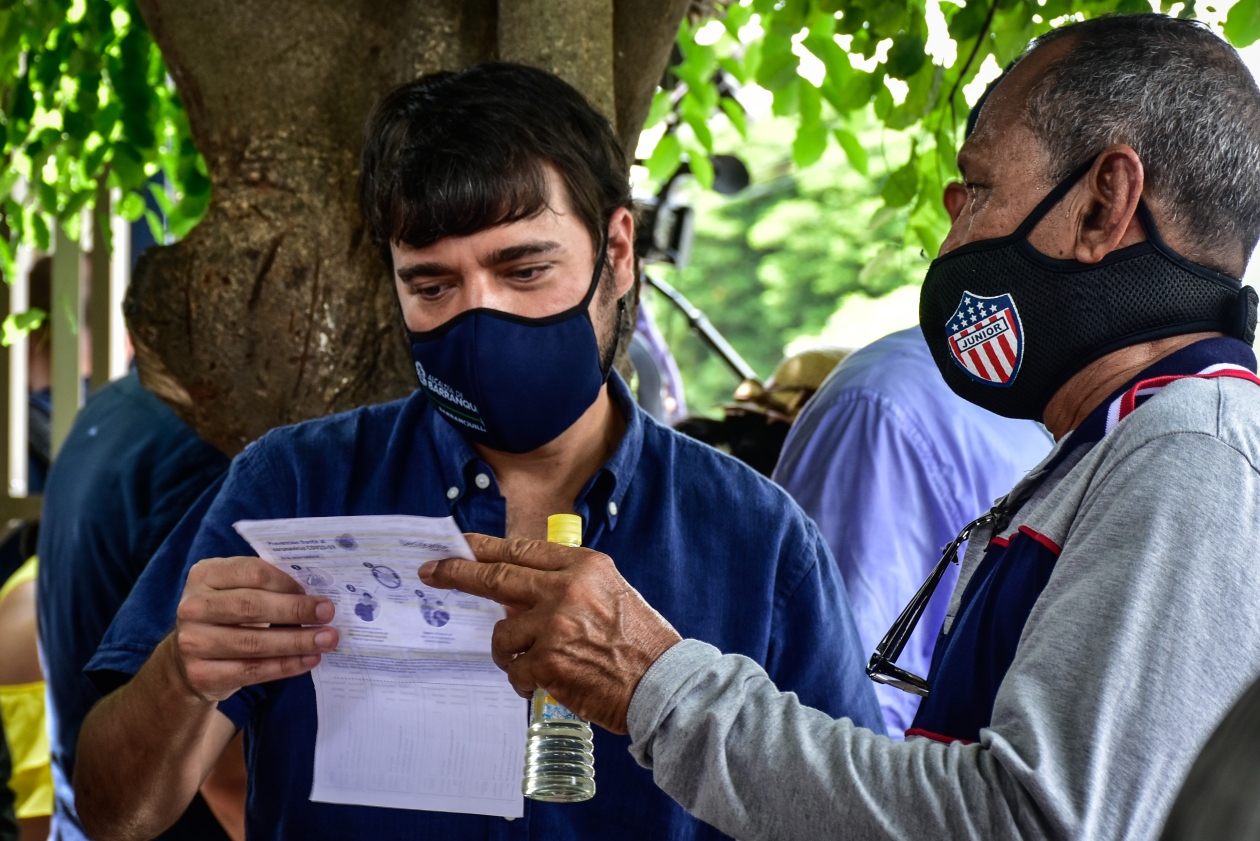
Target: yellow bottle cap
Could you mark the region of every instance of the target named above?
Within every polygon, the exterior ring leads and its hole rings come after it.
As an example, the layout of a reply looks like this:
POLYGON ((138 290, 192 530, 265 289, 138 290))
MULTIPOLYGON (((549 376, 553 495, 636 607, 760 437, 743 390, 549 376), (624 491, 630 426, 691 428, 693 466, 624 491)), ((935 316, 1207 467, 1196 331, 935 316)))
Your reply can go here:
POLYGON ((555 514, 548 517, 547 526, 547 541, 572 546, 582 546, 582 517, 572 514, 555 514))

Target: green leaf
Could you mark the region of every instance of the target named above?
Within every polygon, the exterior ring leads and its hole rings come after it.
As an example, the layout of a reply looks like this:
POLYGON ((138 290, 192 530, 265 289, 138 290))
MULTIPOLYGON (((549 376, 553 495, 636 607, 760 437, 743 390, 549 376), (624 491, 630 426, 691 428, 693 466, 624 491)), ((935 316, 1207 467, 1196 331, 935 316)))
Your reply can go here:
POLYGON ((820 122, 814 121, 807 122, 803 121, 799 126, 792 147, 792 155, 794 163, 799 167, 803 168, 811 165, 820 160, 824 153, 827 145, 828 133, 827 127, 820 122))
POLYGON ((756 84, 775 93, 790 85, 799 78, 797 71, 799 64, 799 57, 792 52, 790 42, 783 43, 767 39, 763 43, 760 60, 755 77, 756 84))
POLYGON ((851 166, 863 176, 869 176, 869 162, 868 153, 854 133, 848 129, 838 128, 834 133, 851 166))
POLYGON ((905 80, 916 74, 927 60, 925 48, 926 44, 925 39, 916 33, 902 32, 893 39, 893 43, 888 52, 886 64, 888 74, 892 77, 905 80))
POLYGON ((782 117, 789 116, 799 113, 800 92, 802 84, 807 84, 797 75, 793 82, 775 92, 771 110, 774 115, 782 117))
POLYGON ((914 199, 918 189, 918 179, 919 175, 916 158, 912 155, 911 160, 898 169, 890 173, 880 195, 888 207, 901 207, 907 205, 914 199))
POLYGON ((924 224, 909 224, 907 227, 908 239, 917 240, 925 253, 930 258, 934 257, 939 253, 942 239, 932 227, 924 224))
POLYGON ((886 120, 894 105, 891 93, 885 85, 881 84, 875 94, 874 103, 874 113, 882 120, 886 120))
POLYGON ((68 219, 72 218, 84 208, 88 203, 94 199, 95 189, 88 189, 80 190, 72 194, 58 215, 62 219, 68 219))
POLYGON ((738 38, 738 30, 748 23, 753 13, 752 8, 737 3, 726 6, 722 21, 730 36, 738 38))
POLYGON ((45 252, 49 251, 51 244, 51 237, 49 228, 42 214, 38 212, 33 212, 30 216, 29 222, 31 231, 36 247, 40 251, 45 252))
POLYGON ((154 241, 160 244, 166 242, 166 231, 162 220, 157 213, 150 209, 146 209, 143 214, 148 226, 154 241))
POLYGON ((846 53, 830 35, 823 35, 812 32, 803 40, 803 46, 813 55, 824 63, 827 77, 836 79, 838 84, 842 84, 845 79, 853 73, 853 69, 846 53))
POLYGON ((689 164, 691 172, 699 184, 706 189, 711 189, 714 181, 714 171, 712 163, 710 159, 706 154, 694 153, 689 156, 689 164))
POLYGON ((719 58, 718 65, 742 84, 746 84, 748 80, 748 72, 746 64, 730 56, 719 58))
POLYGON ((803 79, 798 88, 798 104, 801 123, 818 123, 821 118, 821 95, 819 89, 803 79))
POLYGON ((948 31, 951 38, 961 46, 961 42, 970 40, 977 36, 981 31, 989 11, 989 4, 998 0, 967 0, 965 6, 952 16, 948 24, 948 31))
POLYGON ((695 134, 697 139, 709 154, 713 149, 713 139, 712 132, 708 125, 711 109, 703 106, 690 91, 682 99, 679 106, 679 113, 695 134))
POLYGON ((9 122, 27 123, 33 115, 35 108, 35 102, 31 86, 30 74, 28 73, 20 77, 14 89, 12 103, 8 110, 7 118, 9 122))
POLYGON ((209 198, 209 191, 203 194, 186 196, 172 211, 168 219, 168 226, 172 235, 177 239, 182 239, 203 217, 208 206, 209 198))
POLYGON ((749 44, 745 45, 743 60, 744 76, 741 81, 746 82, 750 78, 755 81, 757 73, 760 67, 762 51, 765 43, 764 38, 755 40, 749 44))
POLYGON ((1224 26, 1224 33, 1227 39, 1236 47, 1246 47, 1260 40, 1260 0, 1240 0, 1229 10, 1224 26))
POLYGON ((821 91, 833 108, 842 113, 866 107, 870 102, 877 89, 881 87, 882 78, 877 74, 854 69, 846 79, 833 79, 830 75, 824 79, 821 91))
POLYGON ((860 271, 857 278, 858 284, 863 287, 869 287, 873 286, 893 269, 900 254, 900 249, 893 245, 887 245, 876 254, 874 258, 867 262, 860 271))
POLYGON ((894 36, 898 32, 906 28, 910 22, 910 15, 909 6, 906 0, 881 0, 867 7, 869 28, 876 40, 894 36))
POLYGON ((143 197, 139 193, 132 191, 128 191, 123 197, 116 210, 120 216, 129 222, 136 222, 143 214, 146 207, 143 197))
POLYGON ((36 194, 40 205, 43 211, 54 214, 58 211, 58 200, 56 187, 41 180, 35 183, 36 194))
POLYGON ((650 128, 662 121, 672 108, 671 95, 671 91, 662 89, 657 91, 653 98, 648 114, 643 126, 644 130, 650 128))
POLYGON ((88 151, 83 159, 83 166, 85 174, 89 177, 94 177, 100 174, 106 156, 110 150, 109 144, 101 143, 88 151))
POLYGON ((674 132, 668 132, 661 137, 646 164, 650 176, 653 180, 662 181, 671 176, 680 164, 682 150, 680 140, 674 132))
POLYGON ((144 167, 144 162, 139 153, 130 144, 122 143, 114 147, 114 152, 112 160, 112 168, 120 186, 124 189, 140 189, 147 179, 144 167))
POLYGON ((868 231, 877 231, 895 219, 901 212, 899 208, 883 206, 872 215, 867 227, 868 231))
POLYGON ((747 116, 742 106, 735 100, 724 97, 720 102, 720 106, 742 138, 747 139, 748 133, 747 116))
POLYGON ((63 113, 63 127, 66 134, 75 141, 81 142, 89 136, 95 128, 93 122, 81 112, 76 110, 68 110, 63 113))
POLYGON ((39 327, 47 317, 47 313, 35 306, 25 312, 8 315, 0 326, 0 345, 10 347, 17 341, 39 327))

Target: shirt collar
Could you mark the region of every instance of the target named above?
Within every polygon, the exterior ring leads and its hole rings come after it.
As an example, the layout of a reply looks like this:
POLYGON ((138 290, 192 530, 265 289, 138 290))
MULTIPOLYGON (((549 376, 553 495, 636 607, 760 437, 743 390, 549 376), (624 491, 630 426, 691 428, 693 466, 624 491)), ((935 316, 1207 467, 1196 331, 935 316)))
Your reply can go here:
MULTIPOLYGON (((626 421, 625 433, 611 456, 586 484, 575 501, 575 510, 586 520, 586 542, 592 542, 600 524, 606 522, 610 530, 615 529, 624 498, 633 478, 643 446, 644 428, 643 412, 634 400, 625 381, 613 370, 608 379, 609 396, 626 421)), ((435 447, 445 493, 452 511, 465 492, 469 476, 482 470, 489 471, 465 437, 438 412, 429 410, 424 421, 435 447)), ((421 391, 410 399, 426 400, 421 391)))
POLYGON ((1163 377, 1193 376, 1214 365, 1238 365, 1254 373, 1257 368, 1257 359, 1251 347, 1238 339, 1226 337, 1212 337, 1195 342, 1157 361, 1120 387, 1089 414, 1086 418, 1063 442, 1054 458, 1047 466, 1047 472, 1064 460, 1068 454, 1083 445, 1097 443, 1115 426, 1115 419, 1108 423, 1108 413, 1114 414, 1113 406, 1127 392, 1140 382, 1163 377))
POLYGON ((645 424, 643 411, 634 400, 628 386, 617 372, 612 371, 608 381, 609 396, 625 420, 626 428, 621 440, 611 456, 586 484, 575 502, 575 510, 586 519, 588 545, 593 542, 599 531, 599 524, 604 521, 610 530, 615 530, 626 493, 633 479, 642 450, 645 424))
POLYGON ((1213 366, 1240 366, 1254 373, 1257 365, 1256 357, 1250 346, 1239 340, 1226 337, 1213 337, 1196 342, 1171 354, 1149 366, 1118 389, 1090 413, 1080 425, 1059 442, 1042 463, 1019 481, 1007 495, 996 502, 994 510, 1003 510, 992 532, 997 535, 1008 527, 1010 518, 1050 475, 1078 450, 1098 443, 1110 432, 1115 423, 1108 425, 1108 416, 1113 404, 1139 383, 1156 378, 1167 377, 1194 376, 1213 366))

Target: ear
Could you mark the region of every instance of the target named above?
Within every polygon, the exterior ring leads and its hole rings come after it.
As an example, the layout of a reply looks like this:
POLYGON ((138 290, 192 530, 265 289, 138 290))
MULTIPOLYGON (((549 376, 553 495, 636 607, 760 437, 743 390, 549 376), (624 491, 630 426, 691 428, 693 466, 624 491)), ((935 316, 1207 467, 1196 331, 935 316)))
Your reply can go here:
POLYGON ((956 221, 965 207, 968 195, 966 187, 960 182, 950 182, 945 188, 942 201, 952 223, 956 221))
POLYGON ((630 290, 635 281, 634 264, 634 220, 632 214, 626 208, 618 208, 613 213, 608 226, 607 262, 613 270, 616 297, 620 297, 630 290))
POLYGON ((1084 181, 1081 202, 1076 213, 1076 237, 1073 256, 1082 263, 1096 263, 1113 251, 1144 240, 1145 236, 1135 215, 1144 187, 1144 170, 1142 162, 1135 150, 1124 144, 1116 144, 1101 152, 1084 181))

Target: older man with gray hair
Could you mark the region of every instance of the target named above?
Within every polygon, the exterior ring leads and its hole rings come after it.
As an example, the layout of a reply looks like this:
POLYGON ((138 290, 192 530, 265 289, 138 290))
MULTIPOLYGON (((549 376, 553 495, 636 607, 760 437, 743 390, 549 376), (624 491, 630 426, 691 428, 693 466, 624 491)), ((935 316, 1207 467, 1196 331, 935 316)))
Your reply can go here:
POLYGON ((632 737, 632 751, 661 787, 695 814, 742 839, 1149 839, 1157 836, 1179 784, 1214 725, 1260 670, 1260 419, 1260 387, 1253 350, 1257 295, 1238 281, 1260 234, 1260 92, 1234 50, 1203 26, 1158 14, 1098 19, 1061 28, 1035 43, 989 98, 958 160, 965 181, 944 194, 954 225, 923 285, 920 320, 939 370, 958 395, 1006 416, 1042 419, 1058 442, 1046 460, 956 540, 971 537, 927 679, 897 667, 896 657, 951 553, 881 643, 867 670, 873 678, 926 696, 903 744, 805 707, 749 660, 679 636, 620 578, 611 559, 587 550, 474 537, 479 560, 427 564, 421 575, 443 586, 489 595, 516 607, 494 632, 494 655, 520 693, 541 685, 579 714, 632 737))

